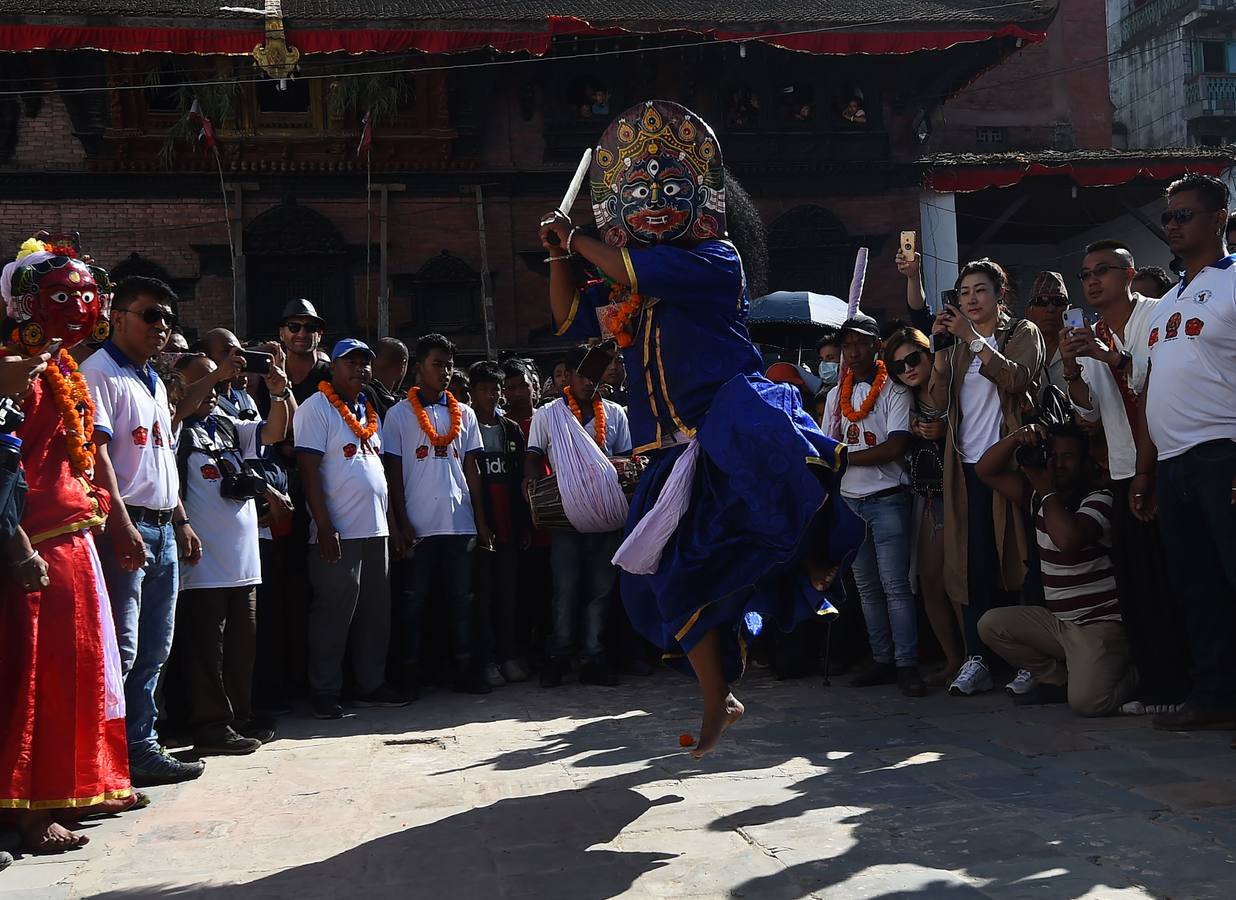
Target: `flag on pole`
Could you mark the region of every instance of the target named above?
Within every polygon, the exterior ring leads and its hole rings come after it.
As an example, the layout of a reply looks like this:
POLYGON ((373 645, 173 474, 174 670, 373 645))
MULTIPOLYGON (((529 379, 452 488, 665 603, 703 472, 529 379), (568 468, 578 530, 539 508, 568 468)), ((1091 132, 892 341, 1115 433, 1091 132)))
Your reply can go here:
POLYGON ((215 134, 213 124, 203 111, 199 100, 195 97, 188 114, 189 121, 200 129, 198 139, 208 152, 214 150, 216 146, 215 134))
POLYGON ((367 111, 362 120, 362 129, 356 153, 359 158, 371 149, 373 133, 371 111, 367 111))

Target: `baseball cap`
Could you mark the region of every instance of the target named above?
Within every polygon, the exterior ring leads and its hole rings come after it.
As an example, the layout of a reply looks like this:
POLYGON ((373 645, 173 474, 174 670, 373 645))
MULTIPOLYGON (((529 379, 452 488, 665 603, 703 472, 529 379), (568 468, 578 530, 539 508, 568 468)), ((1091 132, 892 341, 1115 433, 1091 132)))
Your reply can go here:
POLYGON ((764 376, 771 382, 793 384, 806 389, 810 394, 815 395, 821 390, 823 383, 816 375, 793 363, 782 361, 769 366, 764 376))
POLYGON ((1033 284, 1031 298, 1054 296, 1068 297, 1068 292, 1063 275, 1058 272, 1045 270, 1038 273, 1033 284))
POLYGON ((877 341, 881 339, 880 329, 876 320, 870 316, 860 313, 845 321, 838 330, 838 338, 848 331, 872 338, 877 341))
POLYGON ((370 360, 375 359, 376 355, 369 347, 366 343, 357 339, 347 338, 337 342, 332 351, 330 357, 332 362, 355 351, 361 351, 368 355, 370 360))

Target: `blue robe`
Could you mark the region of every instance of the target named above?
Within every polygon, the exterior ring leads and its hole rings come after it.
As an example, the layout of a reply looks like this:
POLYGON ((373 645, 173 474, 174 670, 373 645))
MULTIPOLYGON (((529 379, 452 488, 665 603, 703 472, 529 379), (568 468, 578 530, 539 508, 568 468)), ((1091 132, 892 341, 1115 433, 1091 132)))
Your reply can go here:
MULTIPOLYGON (((864 537, 864 528, 835 491, 845 467, 845 446, 823 434, 803 406, 797 387, 772 383, 761 376, 761 359, 745 327, 749 306, 741 260, 731 243, 713 240, 688 249, 664 245, 622 252, 633 290, 646 298, 632 344, 623 351, 629 394, 628 416, 635 452, 649 455, 651 461, 632 499, 627 532, 651 509, 685 444, 674 444, 675 432, 696 438, 701 448, 689 507, 666 547, 658 571, 650 576, 621 575, 622 597, 635 629, 685 667, 684 655, 709 631, 719 627, 726 680, 738 679, 745 663, 746 645, 770 617, 786 632, 808 617, 836 612, 828 597, 840 597, 841 577, 823 594, 812 587, 801 564, 808 552, 825 546, 832 561, 847 565, 864 537)), ((597 284, 581 292, 558 333, 580 341, 601 334, 596 311, 609 301, 609 287, 597 284)))

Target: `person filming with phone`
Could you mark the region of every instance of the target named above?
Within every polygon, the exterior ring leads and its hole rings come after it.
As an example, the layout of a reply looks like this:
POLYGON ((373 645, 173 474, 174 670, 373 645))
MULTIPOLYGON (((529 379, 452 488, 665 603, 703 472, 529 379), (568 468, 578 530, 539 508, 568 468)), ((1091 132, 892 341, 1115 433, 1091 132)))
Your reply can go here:
POLYGON ((1021 590, 1029 546, 1023 514, 1005 498, 996 496, 974 471, 986 450, 1020 426, 1029 398, 1037 397, 1044 369, 1044 343, 1038 328, 1028 320, 1011 318, 1007 311, 1008 278, 1003 268, 987 258, 965 264, 956 283, 957 305, 946 304, 936 316, 931 330, 935 352, 929 390, 931 407, 948 412, 944 465, 945 520, 949 523, 944 543, 945 586, 949 596, 964 605, 965 650, 969 658, 948 689, 951 695, 966 696, 991 690, 990 653, 978 634, 978 621, 987 610, 1003 605, 1010 592, 1021 590))
POLYGON ((1078 716, 1102 716, 1114 712, 1131 693, 1137 680, 1125 631, 1112 558, 1112 491, 1098 487, 1085 433, 1071 423, 1051 426, 1029 425, 1014 432, 989 449, 975 468, 979 477, 996 492, 1032 512, 1046 606, 1018 606, 989 610, 977 625, 983 642, 1019 671, 1007 689, 1019 705, 1065 701, 1078 716))

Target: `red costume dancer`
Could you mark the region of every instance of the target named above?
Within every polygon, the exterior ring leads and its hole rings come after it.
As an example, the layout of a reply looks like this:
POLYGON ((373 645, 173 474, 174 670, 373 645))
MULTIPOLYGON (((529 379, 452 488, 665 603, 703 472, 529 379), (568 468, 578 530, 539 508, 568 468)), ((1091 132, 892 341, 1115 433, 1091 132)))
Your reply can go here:
POLYGON ((0 572, 0 780, 0 810, 14 810, 28 850, 42 852, 71 849, 87 841, 60 825, 90 813, 122 811, 135 803, 129 777, 120 661, 103 576, 90 529, 103 525, 111 497, 93 485, 92 406, 87 388, 67 348, 86 338, 106 336, 105 303, 110 284, 104 271, 79 259, 73 241, 42 235, 25 243, 16 261, 5 267, 0 284, 18 329, 4 352, 40 353, 56 338, 64 342, 23 402, 25 421, 18 429, 28 493, 21 524, 33 547, 47 564, 48 586, 30 591, 5 572, 0 572))

